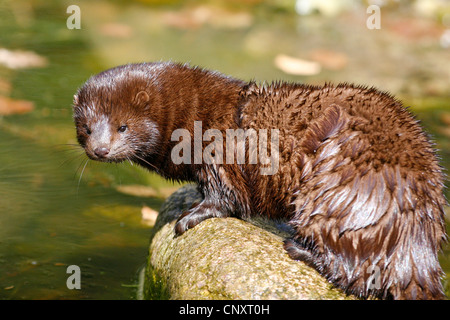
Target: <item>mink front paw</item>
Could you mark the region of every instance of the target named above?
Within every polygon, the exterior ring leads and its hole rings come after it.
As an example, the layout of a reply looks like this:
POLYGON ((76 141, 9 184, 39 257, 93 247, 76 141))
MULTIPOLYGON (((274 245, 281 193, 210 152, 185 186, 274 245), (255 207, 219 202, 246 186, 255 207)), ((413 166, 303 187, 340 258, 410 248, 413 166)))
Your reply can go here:
POLYGON ((200 222, 194 221, 197 219, 193 219, 190 217, 192 213, 192 209, 189 210, 184 212, 183 213, 183 214, 178 218, 174 228, 175 232, 175 235, 178 236, 182 235, 184 232, 198 224, 200 222))
POLYGON ((228 216, 219 210, 217 207, 210 203, 206 201, 202 201, 200 204, 190 209, 182 214, 178 219, 175 225, 175 235, 178 236, 182 235, 186 231, 194 227, 202 221, 214 217, 223 217, 228 216))

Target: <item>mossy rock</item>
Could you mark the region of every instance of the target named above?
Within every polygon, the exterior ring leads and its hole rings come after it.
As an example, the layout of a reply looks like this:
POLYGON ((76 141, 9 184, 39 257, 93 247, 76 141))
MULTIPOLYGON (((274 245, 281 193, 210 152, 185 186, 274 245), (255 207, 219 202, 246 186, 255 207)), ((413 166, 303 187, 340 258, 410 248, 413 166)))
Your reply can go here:
POLYGON ((147 299, 294 299, 355 299, 335 288, 314 270, 302 262, 291 260, 283 248, 283 231, 277 231, 272 225, 259 221, 257 226, 253 223, 233 218, 214 218, 206 220, 178 237, 174 237, 174 227, 177 217, 193 203, 201 198, 194 185, 187 185, 176 192, 165 202, 161 209, 152 234, 148 262, 145 272, 142 298, 147 299))

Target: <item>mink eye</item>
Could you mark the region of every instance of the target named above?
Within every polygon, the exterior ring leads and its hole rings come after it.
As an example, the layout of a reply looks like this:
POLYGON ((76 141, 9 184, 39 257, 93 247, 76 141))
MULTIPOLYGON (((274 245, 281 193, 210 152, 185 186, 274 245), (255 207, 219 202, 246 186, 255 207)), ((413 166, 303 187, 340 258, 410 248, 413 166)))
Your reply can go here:
POLYGON ((85 130, 85 132, 88 136, 89 135, 91 134, 91 131, 87 125, 86 124, 83 126, 85 130))
POLYGON ((127 127, 128 126, 124 125, 120 127, 119 126, 118 132, 121 132, 122 133, 126 131, 127 127))

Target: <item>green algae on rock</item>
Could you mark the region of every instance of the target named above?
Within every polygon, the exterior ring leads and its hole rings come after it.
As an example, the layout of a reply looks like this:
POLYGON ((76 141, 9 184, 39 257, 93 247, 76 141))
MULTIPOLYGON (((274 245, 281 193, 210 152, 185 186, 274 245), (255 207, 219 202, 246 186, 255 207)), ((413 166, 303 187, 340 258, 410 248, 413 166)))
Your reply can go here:
MULTIPOLYGON (((162 206, 152 234, 148 263, 144 283, 143 299, 167 298, 174 299, 249 299, 253 300, 264 299, 353 299, 331 285, 313 269, 301 262, 290 259, 283 247, 283 237, 243 220, 232 218, 221 219, 213 218, 204 221, 181 236, 175 237, 173 229, 177 217, 193 203, 201 198, 194 185, 188 185, 175 192, 162 206)), ((259 221, 258 225, 264 224, 259 221)))

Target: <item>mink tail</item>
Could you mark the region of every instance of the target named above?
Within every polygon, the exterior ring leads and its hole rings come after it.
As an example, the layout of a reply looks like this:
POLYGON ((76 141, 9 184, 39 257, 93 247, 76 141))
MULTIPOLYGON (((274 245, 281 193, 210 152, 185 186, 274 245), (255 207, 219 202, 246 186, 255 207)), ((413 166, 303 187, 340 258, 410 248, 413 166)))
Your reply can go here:
POLYGON ((285 241, 285 248, 290 256, 294 259, 303 261, 316 269, 331 282, 348 293, 365 298, 371 296, 384 299, 390 298, 404 300, 427 299, 445 299, 440 278, 443 274, 438 259, 438 254, 442 244, 446 240, 443 207, 446 199, 436 189, 426 188, 415 183, 411 171, 403 175, 400 169, 389 168, 384 171, 367 173, 364 177, 356 177, 346 193, 334 192, 326 195, 319 204, 311 206, 315 209, 313 214, 306 212, 307 205, 303 208, 303 212, 297 212, 290 223, 297 232, 293 238, 285 241), (322 220, 323 216, 327 216, 327 220, 322 220))

